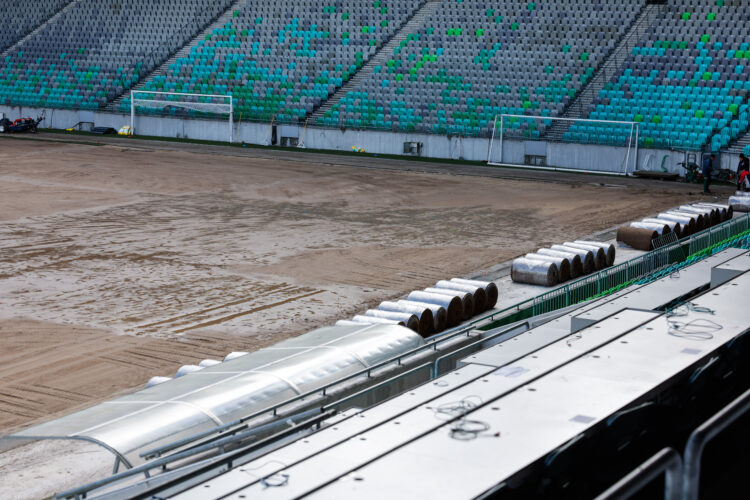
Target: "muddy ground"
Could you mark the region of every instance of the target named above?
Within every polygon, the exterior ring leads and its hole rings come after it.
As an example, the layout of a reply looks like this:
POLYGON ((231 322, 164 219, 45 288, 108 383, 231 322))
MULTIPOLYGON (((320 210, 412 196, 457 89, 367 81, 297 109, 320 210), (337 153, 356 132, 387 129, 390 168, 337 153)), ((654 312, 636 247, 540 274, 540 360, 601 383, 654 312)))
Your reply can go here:
POLYGON ((268 151, 204 149, 164 143, 122 142, 101 145, 0 139, 0 435, 138 388, 154 375, 172 375, 179 366, 241 350, 253 350, 348 317, 380 302, 442 279, 472 273, 545 245, 575 238, 699 198, 696 187, 682 184, 544 173, 523 174, 529 181, 495 170, 444 165, 417 172, 419 164, 331 156, 295 154, 278 158, 268 151))

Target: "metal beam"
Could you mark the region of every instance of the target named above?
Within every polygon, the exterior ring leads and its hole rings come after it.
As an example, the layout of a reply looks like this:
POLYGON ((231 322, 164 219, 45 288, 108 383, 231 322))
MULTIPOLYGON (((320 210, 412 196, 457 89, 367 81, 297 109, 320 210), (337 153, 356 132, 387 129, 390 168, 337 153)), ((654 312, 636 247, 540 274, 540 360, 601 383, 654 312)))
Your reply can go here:
POLYGON ((643 463, 605 491, 596 497, 596 500, 623 500, 631 497, 636 494, 652 481, 664 473, 665 477, 665 489, 664 496, 665 500, 680 500, 681 493, 682 459, 674 449, 666 447, 643 463))

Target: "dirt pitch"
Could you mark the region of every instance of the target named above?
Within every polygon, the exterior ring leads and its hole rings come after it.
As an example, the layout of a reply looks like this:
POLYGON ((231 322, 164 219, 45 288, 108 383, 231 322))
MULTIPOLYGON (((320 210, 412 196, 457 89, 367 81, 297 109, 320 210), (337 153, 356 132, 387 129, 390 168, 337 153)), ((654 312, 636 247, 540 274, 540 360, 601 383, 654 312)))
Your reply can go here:
POLYGON ((220 359, 230 351, 253 350, 348 317, 380 302, 444 279, 484 269, 543 245, 578 237, 697 198, 695 186, 621 179, 361 158, 136 141, 111 140, 104 145, 68 143, 51 136, 43 140, 0 139, 0 435, 140 387, 153 375, 172 375, 179 366, 209 358, 220 359))

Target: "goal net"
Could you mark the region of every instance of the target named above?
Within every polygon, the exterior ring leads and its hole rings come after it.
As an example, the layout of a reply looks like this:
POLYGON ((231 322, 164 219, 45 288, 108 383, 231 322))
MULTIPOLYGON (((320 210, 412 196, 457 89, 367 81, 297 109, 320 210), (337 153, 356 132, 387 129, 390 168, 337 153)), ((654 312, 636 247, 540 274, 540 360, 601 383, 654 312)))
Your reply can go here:
POLYGON ((231 95, 215 95, 178 93, 147 91, 133 90, 130 97, 131 103, 131 134, 135 134, 136 128, 136 114, 159 114, 176 115, 181 112, 189 116, 195 116, 228 119, 227 132, 227 141, 233 143, 233 101, 231 95))
POLYGON ((498 166, 518 166, 550 170, 597 172, 621 175, 626 175, 636 170, 640 124, 635 122, 561 118, 554 117, 502 114, 495 117, 489 148, 487 164, 498 166), (565 143, 583 145, 578 150, 564 147, 565 143), (611 148, 586 149, 585 145, 611 146, 611 148))

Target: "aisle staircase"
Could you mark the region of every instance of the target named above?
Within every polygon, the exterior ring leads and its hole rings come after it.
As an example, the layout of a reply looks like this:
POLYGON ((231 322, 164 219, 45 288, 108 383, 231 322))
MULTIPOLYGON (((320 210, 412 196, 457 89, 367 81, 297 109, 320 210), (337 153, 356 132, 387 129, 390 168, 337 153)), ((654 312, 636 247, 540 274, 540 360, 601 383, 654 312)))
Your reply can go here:
POLYGON ((394 35, 386 44, 358 70, 356 74, 341 87, 318 108, 311 116, 309 123, 313 124, 351 91, 357 88, 362 81, 371 75, 375 66, 384 65, 393 55, 394 50, 410 33, 415 33, 423 26, 426 19, 438 9, 444 0, 426 1, 422 6, 394 35))
POLYGON ((140 82, 133 87, 126 90, 107 105, 106 110, 112 112, 121 112, 120 107, 122 100, 130 96, 132 90, 141 90, 145 87, 146 83, 156 76, 165 75, 169 69, 170 65, 174 63, 180 58, 186 57, 190 54, 190 50, 208 35, 212 33, 214 29, 219 28, 232 20, 233 12, 238 9, 243 0, 236 0, 222 13, 217 17, 211 21, 192 39, 185 45, 175 51, 172 56, 158 66, 150 73, 141 78, 140 82))
MULTIPOLYGON (((632 24, 610 56, 601 64, 591 80, 579 93, 562 114, 562 118, 574 119, 587 117, 593 109, 593 102, 612 77, 619 75, 622 66, 638 43, 647 33, 649 29, 659 16, 668 6, 662 4, 647 4, 632 24)), ((544 138, 551 141, 560 141, 573 122, 556 121, 548 131, 544 138)))
POLYGON ((737 154, 742 153, 747 148, 748 152, 750 152, 750 129, 743 134, 744 135, 739 136, 737 140, 731 143, 729 147, 722 151, 723 153, 737 154))

